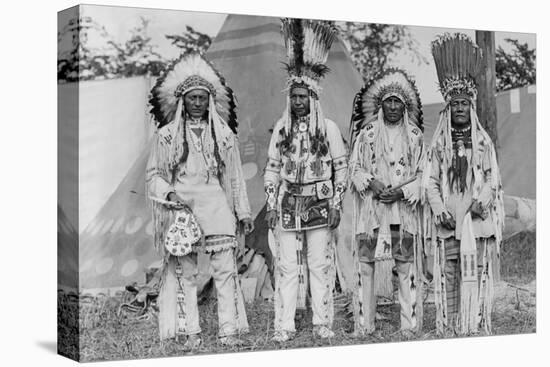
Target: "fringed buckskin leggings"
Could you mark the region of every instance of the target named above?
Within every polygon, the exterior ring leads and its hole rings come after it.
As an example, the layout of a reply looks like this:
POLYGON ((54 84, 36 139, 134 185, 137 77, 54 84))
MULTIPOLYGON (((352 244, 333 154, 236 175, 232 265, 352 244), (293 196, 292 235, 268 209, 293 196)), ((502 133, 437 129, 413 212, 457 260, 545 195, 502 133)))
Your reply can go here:
MULTIPOLYGON (((446 281, 447 316, 449 325, 455 325, 459 313, 460 297, 460 273, 461 271, 459 259, 460 253, 460 241, 452 237, 444 240, 445 246, 445 264, 444 269, 446 281)), ((480 238, 476 240, 478 279, 479 282, 483 269, 483 257, 484 245, 487 240, 487 246, 494 246, 494 238, 488 239, 480 238)))
POLYGON ((278 231, 278 247, 276 257, 275 279, 276 283, 275 298, 275 329, 293 332, 295 331, 295 324, 294 320, 296 311, 300 280, 299 267, 299 262, 307 262, 311 300, 313 315, 313 325, 324 325, 330 328, 332 324, 334 311, 333 306, 334 270, 334 252, 332 247, 331 234, 327 227, 302 231, 278 231))
MULTIPOLYGON (((199 334, 201 330, 199 323, 199 313, 197 301, 197 282, 196 277, 198 273, 196 253, 192 253, 178 259, 182 272, 181 281, 183 288, 183 296, 184 306, 182 311, 178 306, 177 300, 179 287, 176 272, 177 261, 175 257, 171 257, 165 270, 165 277, 159 295, 159 331, 161 340, 174 337, 179 334, 184 335, 199 334), (180 312, 184 312, 184 325, 179 325, 178 316, 180 312)), ((234 247, 209 254, 211 267, 217 294, 218 306, 219 336, 223 337, 249 331, 244 304, 244 300, 237 273, 234 247)))

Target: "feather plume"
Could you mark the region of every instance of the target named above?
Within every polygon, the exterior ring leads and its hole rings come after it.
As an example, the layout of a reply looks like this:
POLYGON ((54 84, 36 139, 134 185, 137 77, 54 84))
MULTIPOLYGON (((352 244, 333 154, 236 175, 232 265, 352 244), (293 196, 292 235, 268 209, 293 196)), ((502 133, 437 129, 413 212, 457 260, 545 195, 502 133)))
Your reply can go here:
POLYGON ((452 95, 461 94, 467 95, 475 99, 477 92, 475 85, 475 79, 481 70, 482 60, 482 51, 467 35, 460 33, 451 34, 447 33, 439 36, 432 42, 431 47, 441 91, 447 102, 452 95))
POLYGON ((284 63, 285 69, 289 75, 289 84, 298 83, 304 83, 316 93, 320 91, 318 83, 330 70, 325 64, 328 58, 328 54, 333 42, 337 36, 337 29, 334 25, 334 22, 326 21, 296 19, 292 18, 283 18, 281 21, 281 31, 287 52, 288 62, 284 63))

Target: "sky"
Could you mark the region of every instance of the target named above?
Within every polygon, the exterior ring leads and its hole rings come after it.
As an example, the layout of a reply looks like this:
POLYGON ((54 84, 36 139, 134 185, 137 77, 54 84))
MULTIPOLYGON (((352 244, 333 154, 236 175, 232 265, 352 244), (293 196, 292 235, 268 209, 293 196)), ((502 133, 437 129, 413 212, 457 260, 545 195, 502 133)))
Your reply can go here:
MULTIPOLYGON (((178 10, 135 8, 103 6, 84 6, 83 16, 91 16, 95 21, 104 26, 106 30, 117 42, 122 42, 129 38, 130 30, 140 24, 140 16, 149 20, 149 34, 153 43, 158 46, 157 51, 166 58, 172 58, 178 56, 179 50, 164 37, 167 34, 180 34, 184 32, 187 24, 195 29, 214 37, 223 24, 226 15, 217 13, 194 12, 178 10)), ((414 62, 407 51, 400 51, 391 57, 392 61, 391 65, 403 68, 416 79, 416 83, 424 105, 441 102, 442 98, 437 88, 437 78, 430 52, 430 42, 439 34, 446 32, 453 32, 460 31, 474 38, 476 33, 472 30, 431 27, 409 26, 412 37, 416 40, 419 52, 425 56, 427 63, 421 64, 414 62)), ((522 43, 527 42, 531 48, 536 47, 536 41, 535 34, 526 33, 496 32, 495 36, 497 49, 500 46, 507 50, 511 48, 504 40, 508 38, 518 39, 522 43)))

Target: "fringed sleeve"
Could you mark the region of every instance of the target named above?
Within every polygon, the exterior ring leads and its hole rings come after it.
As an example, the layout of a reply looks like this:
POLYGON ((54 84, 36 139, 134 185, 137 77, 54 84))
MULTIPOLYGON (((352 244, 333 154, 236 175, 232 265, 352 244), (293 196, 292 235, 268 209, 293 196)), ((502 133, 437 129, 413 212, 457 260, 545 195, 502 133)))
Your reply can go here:
POLYGON ((226 168, 228 171, 230 178, 231 191, 233 207, 238 220, 242 220, 246 218, 251 218, 251 211, 248 199, 245 180, 242 170, 242 167, 239 150, 238 139, 235 134, 232 138, 232 143, 229 149, 227 162, 228 166, 226 168))
POLYGON ((332 179, 334 184, 334 195, 330 203, 330 207, 340 210, 341 208, 346 187, 348 167, 347 158, 347 150, 340 131, 337 126, 333 121, 327 119, 326 122, 328 142, 332 159, 333 175, 332 179))
POLYGON ((446 211, 442 198, 440 182, 440 159, 437 152, 434 147, 432 152, 430 152, 431 159, 426 164, 430 164, 429 177, 427 178, 427 182, 426 193, 428 202, 435 217, 439 216, 446 211))
MULTIPOLYGON (((491 143, 488 148, 489 154, 489 158, 487 163, 490 167, 490 177, 487 177, 487 182, 490 183, 491 193, 493 196, 493 200, 489 202, 492 205, 489 205, 492 212, 493 222, 495 229, 495 234, 497 245, 497 251, 500 255, 500 245, 502 241, 502 237, 504 226, 505 217, 504 206, 504 195, 502 187, 502 183, 495 150, 494 145, 491 143)), ((487 138, 490 139, 487 134, 487 138)))
POLYGON ((404 199, 409 205, 413 206, 417 204, 420 200, 420 194, 421 178, 417 177, 414 181, 402 187, 402 190, 404 195, 404 199))
POLYGON ((366 146, 363 132, 361 132, 357 138, 351 153, 349 166, 350 182, 351 189, 354 189, 357 193, 362 194, 368 189, 370 183, 374 177, 369 168, 366 167, 364 163, 365 150, 366 146))
POLYGON ((348 183, 353 198, 352 219, 351 250, 354 278, 354 286, 352 290, 352 301, 354 321, 354 332, 361 336, 365 331, 365 317, 366 313, 365 309, 363 289, 363 279, 361 267, 359 259, 359 250, 356 235, 359 232, 364 232, 364 223, 362 220, 362 215, 364 211, 364 203, 360 195, 365 193, 368 187, 368 183, 374 177, 366 172, 362 166, 363 142, 363 134, 361 131, 351 148, 348 167, 348 175, 350 179, 348 183))
POLYGON ((147 188, 149 196, 152 196, 157 198, 166 199, 169 193, 174 192, 174 187, 170 184, 168 163, 170 148, 163 136, 157 133, 154 138, 150 155, 147 166, 146 175, 147 188))
POLYGON ((412 182, 402 187, 404 195, 404 200, 406 200, 409 205, 413 206, 419 203, 421 199, 421 187, 425 156, 424 149, 423 139, 420 137, 417 141, 414 152, 414 161, 412 162, 412 166, 415 171, 413 174, 416 176, 416 179, 412 182))
MULTIPOLYGON (((162 199, 166 199, 169 193, 174 191, 173 187, 170 183, 169 157, 170 151, 169 139, 167 140, 165 136, 157 132, 153 140, 146 171, 146 183, 148 196, 162 199)), ((170 221, 172 213, 165 206, 151 200, 153 212, 154 238, 154 247, 162 256, 164 247, 162 245, 164 238, 164 234, 170 221)))
POLYGON ((280 180, 280 172, 282 166, 279 145, 280 136, 279 132, 283 125, 280 119, 275 125, 268 149, 268 157, 264 171, 264 186, 266 197, 267 211, 275 210, 277 206, 277 199, 280 180))
POLYGON ((489 147, 485 147, 481 163, 484 179, 477 199, 481 204, 484 209, 486 209, 492 204, 494 200, 496 195, 496 191, 492 184, 493 182, 492 178, 491 161, 491 150, 489 147))

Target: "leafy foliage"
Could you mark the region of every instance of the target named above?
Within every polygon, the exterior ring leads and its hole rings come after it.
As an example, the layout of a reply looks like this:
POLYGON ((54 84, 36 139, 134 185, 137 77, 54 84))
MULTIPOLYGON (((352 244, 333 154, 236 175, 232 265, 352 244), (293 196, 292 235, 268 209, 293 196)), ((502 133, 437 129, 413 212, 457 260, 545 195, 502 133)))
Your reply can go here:
POLYGON ((63 82, 71 82, 80 80, 101 79, 114 77, 117 72, 118 67, 112 58, 116 53, 113 41, 107 31, 90 17, 79 17, 71 20, 58 35, 58 81, 63 82), (94 46, 89 38, 101 40, 101 46, 94 46))
MULTIPOLYGON (((106 29, 89 17, 79 17, 71 20, 58 35, 59 52, 58 59, 58 82, 71 82, 87 80, 95 80, 146 75, 159 75, 167 60, 158 52, 148 33, 149 20, 141 17, 138 25, 130 30, 130 37, 122 43, 116 42, 106 29)), ((185 32, 180 35, 167 35, 166 38, 183 53, 195 51, 203 53, 207 50, 213 40, 208 35, 197 31, 188 25, 185 32)))
POLYGON ((130 31, 131 35, 129 39, 121 46, 114 44, 118 52, 117 57, 118 68, 117 73, 117 77, 129 77, 141 75, 158 75, 164 66, 165 61, 161 55, 155 51, 155 46, 151 44, 151 39, 148 35, 147 29, 150 21, 141 16, 139 25, 130 31))
POLYGON ((402 50, 411 55, 414 61, 421 63, 426 63, 427 59, 418 52, 418 46, 417 42, 411 35, 407 26, 369 23, 349 22, 338 22, 337 25, 349 51, 353 62, 362 76, 365 83, 385 68, 389 66, 392 61, 392 56, 397 51, 402 50))
POLYGON ((499 45, 495 55, 496 59, 496 87, 497 91, 502 91, 529 85, 536 83, 536 49, 530 49, 527 43, 521 43, 517 40, 507 38, 505 41, 513 45, 512 51, 508 53, 499 45))
POLYGON ((212 40, 210 36, 195 30, 192 26, 186 26, 186 30, 183 34, 179 35, 166 35, 165 37, 170 40, 173 45, 181 49, 183 54, 194 52, 198 52, 204 54, 211 44, 212 40))

